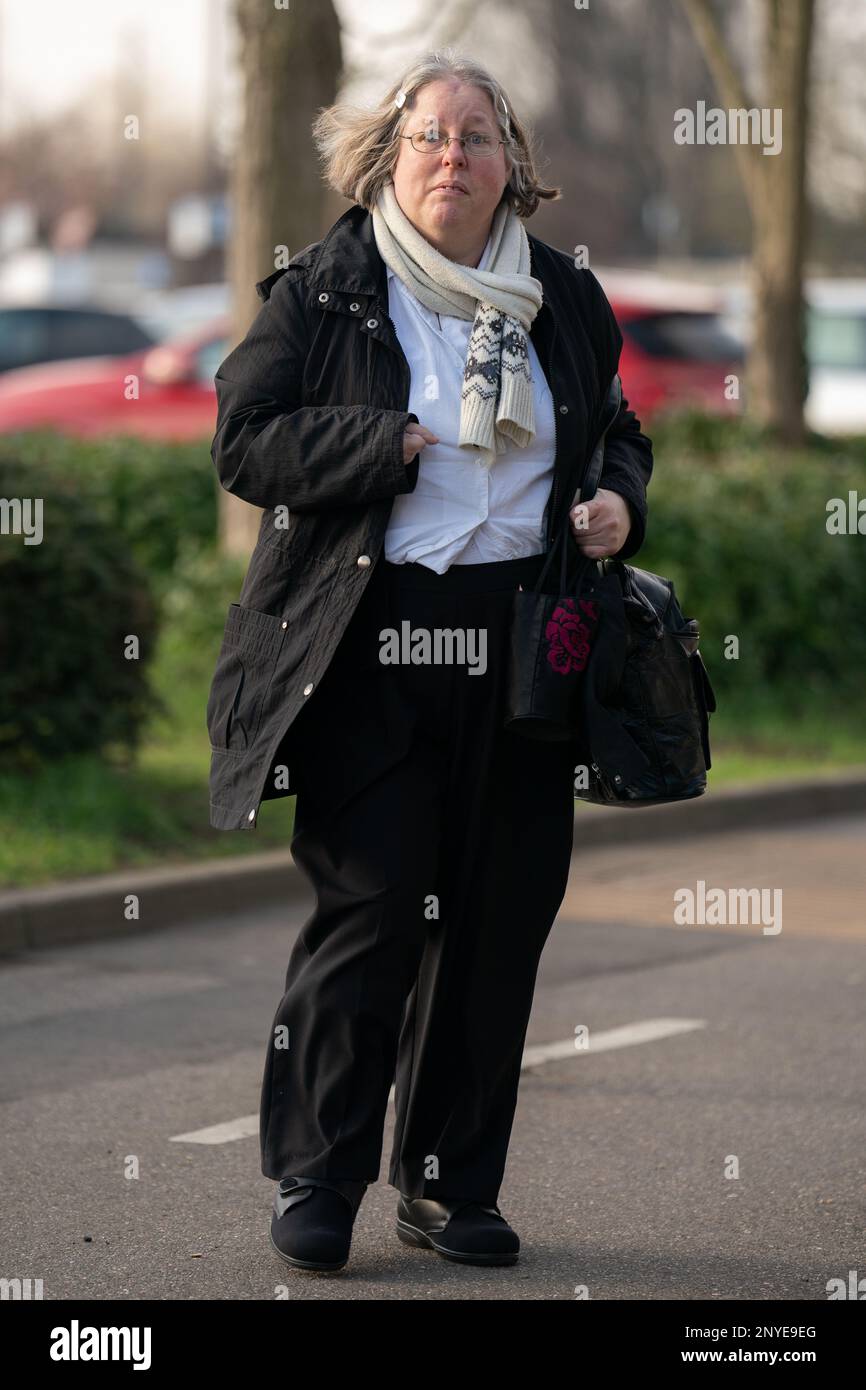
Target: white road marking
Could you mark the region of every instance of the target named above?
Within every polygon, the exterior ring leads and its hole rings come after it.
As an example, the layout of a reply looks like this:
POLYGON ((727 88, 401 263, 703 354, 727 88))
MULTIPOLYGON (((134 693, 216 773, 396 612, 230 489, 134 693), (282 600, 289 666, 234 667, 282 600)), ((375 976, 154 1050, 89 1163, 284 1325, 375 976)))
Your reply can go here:
POLYGON ((257 1135, 259 1131, 259 1114, 253 1114, 176 1136, 172 1136, 170 1142, 183 1142, 203 1144, 220 1144, 257 1135))
POLYGON ((662 1018, 634 1023, 593 1033, 590 1029, 587 1048, 576 1048, 575 1037, 558 1042, 527 1047, 524 1051, 521 1070, 552 1060, 584 1056, 590 1054, 653 1041, 706 1027, 706 1020, 662 1018))
MULTIPOLYGON (((574 1038, 525 1048, 521 1066, 521 1071, 554 1060, 587 1056, 594 1053, 651 1042, 706 1027, 706 1020, 661 1018, 647 1020, 589 1034, 588 1048, 576 1048, 574 1038)), ((256 1113, 194 1131, 172 1136, 170 1141, 214 1145, 259 1135, 259 1115, 256 1113)), ((389 1095, 389 1101, 393 1099, 395 1089, 392 1085, 389 1095)))

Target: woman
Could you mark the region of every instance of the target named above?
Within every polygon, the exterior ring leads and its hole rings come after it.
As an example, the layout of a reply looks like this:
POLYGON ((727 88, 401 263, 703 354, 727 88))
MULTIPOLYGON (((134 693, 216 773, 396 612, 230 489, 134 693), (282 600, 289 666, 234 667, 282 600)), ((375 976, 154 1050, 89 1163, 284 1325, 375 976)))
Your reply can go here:
POLYGON ((608 436, 601 485, 591 503, 569 509, 623 343, 611 310, 594 275, 523 229, 541 199, 560 195, 539 183, 528 139, 499 83, 479 65, 446 52, 416 63, 374 111, 329 108, 314 125, 331 185, 354 202, 324 237, 256 287, 265 303, 247 335, 216 374, 219 413, 212 453, 223 487, 265 510, 240 602, 231 606, 208 707, 213 826, 252 829, 262 799, 297 793, 292 853, 315 887, 316 905, 294 947, 270 1038, 261 1099, 262 1172, 277 1181, 270 1240, 289 1265, 336 1270, 347 1262, 355 1214, 368 1184, 378 1179, 389 1090, 395 1080, 396 1127, 388 1182, 399 1190, 398 1234, 405 1241, 469 1263, 514 1263, 520 1242, 497 1205, 516 1102, 522 1055, 540 955, 566 889, 572 846, 575 745, 530 741, 502 727, 503 686, 513 592, 536 581, 550 538, 565 524, 584 557, 631 556, 643 542, 652 451, 626 401, 608 436))

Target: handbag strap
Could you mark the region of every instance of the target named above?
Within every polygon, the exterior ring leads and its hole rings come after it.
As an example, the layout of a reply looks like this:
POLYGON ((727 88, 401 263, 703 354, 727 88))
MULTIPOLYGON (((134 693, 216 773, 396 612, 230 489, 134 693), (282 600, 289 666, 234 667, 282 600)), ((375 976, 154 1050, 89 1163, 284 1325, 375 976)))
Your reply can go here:
MULTIPOLYGON (((616 371, 611 380, 602 409, 601 428, 591 457, 585 468, 581 486, 575 493, 574 501, 589 501, 595 494, 603 467, 605 441, 608 430, 619 414, 622 398, 621 379, 616 371)), ((533 588, 535 592, 540 592, 558 544, 562 541, 562 553, 560 583, 560 592, 565 592, 567 560, 567 538, 569 531, 569 519, 567 514, 559 533, 553 541, 540 574, 533 588)))
MULTIPOLYGON (((562 549, 560 568, 559 593, 564 594, 567 588, 567 571, 569 530, 567 518, 553 542, 547 554, 544 564, 536 582, 532 587, 532 591, 537 593, 542 591, 544 581, 556 551, 557 546, 561 543, 562 549)), ((580 575, 575 597, 579 597, 583 587, 584 580, 597 563, 581 556, 584 563, 580 575)))
POLYGON ((601 429, 591 457, 585 469, 581 485, 577 490, 572 505, 577 501, 589 501, 595 495, 603 468, 605 440, 608 430, 620 412, 622 397, 621 379, 616 371, 610 383, 602 410, 601 429))
POLYGON ((567 554, 567 546, 566 539, 567 529, 564 525, 553 541, 547 554, 544 564, 536 581, 532 588, 534 592, 541 592, 544 581, 558 546, 562 541, 562 557, 560 569, 560 592, 563 592, 566 580, 567 554))

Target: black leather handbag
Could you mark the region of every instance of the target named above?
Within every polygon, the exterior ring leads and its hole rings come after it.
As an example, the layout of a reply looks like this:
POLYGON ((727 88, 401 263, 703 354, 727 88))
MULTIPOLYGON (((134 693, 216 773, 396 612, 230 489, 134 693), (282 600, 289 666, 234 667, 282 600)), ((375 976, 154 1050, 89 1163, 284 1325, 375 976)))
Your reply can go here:
MULTIPOLYGON (((575 738, 584 777, 575 779, 576 798, 609 806, 651 806, 697 797, 706 791, 706 774, 711 765, 708 715, 716 709, 715 696, 698 647, 700 633, 697 619, 684 617, 671 581, 613 558, 584 563, 573 600, 577 614, 594 619, 585 665, 573 680, 565 708, 561 690, 549 673, 548 647, 554 635, 548 603, 562 605, 565 598, 539 594, 556 542, 533 592, 515 594, 506 726, 531 737, 575 738)), ((621 381, 616 373, 607 393, 600 434, 584 474, 578 500, 589 501, 595 494, 602 471, 605 436, 621 407, 621 381)))

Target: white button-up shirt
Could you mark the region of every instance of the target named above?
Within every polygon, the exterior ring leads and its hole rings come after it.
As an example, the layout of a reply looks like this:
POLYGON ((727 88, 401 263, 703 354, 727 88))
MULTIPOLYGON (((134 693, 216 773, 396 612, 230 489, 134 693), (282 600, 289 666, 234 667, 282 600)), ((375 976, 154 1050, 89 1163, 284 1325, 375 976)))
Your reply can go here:
MULTIPOLYGON (((551 489, 555 456, 555 422, 552 395, 528 332, 527 339, 534 388, 535 434, 531 444, 523 449, 508 438, 505 449, 487 470, 469 450, 458 447, 462 387, 472 321, 433 312, 421 303, 388 267, 389 313, 410 368, 411 380, 408 408, 440 441, 425 445, 418 456, 419 468, 415 490, 395 497, 384 541, 385 560, 395 563, 419 562, 441 574, 451 565, 499 561, 542 553, 545 549, 544 516, 551 489)), ((485 269, 491 249, 489 240, 477 268, 485 269)))

